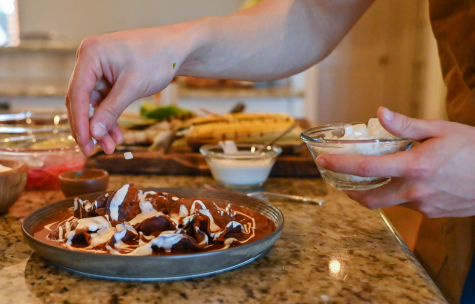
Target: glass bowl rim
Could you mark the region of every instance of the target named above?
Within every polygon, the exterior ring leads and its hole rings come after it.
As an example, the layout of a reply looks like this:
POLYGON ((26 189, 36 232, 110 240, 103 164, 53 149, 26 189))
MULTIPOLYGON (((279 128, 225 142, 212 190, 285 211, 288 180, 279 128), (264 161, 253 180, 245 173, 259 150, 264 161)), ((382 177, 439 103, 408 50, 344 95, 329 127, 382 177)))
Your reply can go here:
POLYGON ((68 120, 67 113, 64 112, 48 111, 30 112, 32 111, 19 111, 17 112, 12 112, 4 113, 0 114, 0 133, 11 134, 19 134, 31 132, 34 133, 43 133, 52 132, 56 130, 63 132, 71 129, 70 128, 69 123, 65 122, 59 124, 54 124, 54 122, 50 124, 40 124, 40 125, 21 123, 7 123, 10 121, 20 120, 30 118, 34 119, 49 118, 53 119, 57 116, 62 120, 68 120))
MULTIPOLYGON (((0 146, 0 153, 23 154, 46 154, 51 153, 72 152, 76 152, 81 151, 79 147, 76 142, 76 145, 72 146, 68 146, 59 148, 41 149, 17 148, 5 148, 0 146)), ((24 141, 35 138, 47 139, 54 138, 58 138, 72 136, 72 135, 67 133, 65 134, 43 135, 25 135, 6 138, 0 139, 0 143, 13 142, 19 142, 24 141)))
MULTIPOLYGON (((207 144, 202 146, 199 150, 203 155, 207 156, 225 158, 254 159, 272 157, 276 157, 281 154, 282 148, 278 146, 274 145, 271 146, 271 150, 264 150, 258 154, 257 153, 245 154, 226 154, 222 152, 217 153, 212 151, 212 150, 217 148, 222 149, 219 144, 207 144)), ((238 143, 235 145, 239 148, 240 147, 259 147, 263 146, 262 144, 242 143, 238 143)))
POLYGON ((412 141, 411 139, 400 137, 385 138, 375 139, 353 140, 331 139, 327 139, 316 137, 312 137, 307 134, 328 128, 332 128, 341 127, 347 124, 355 125, 358 124, 363 124, 367 125, 367 123, 359 122, 349 122, 347 123, 337 123, 318 126, 309 128, 305 130, 301 133, 300 138, 306 143, 312 142, 315 143, 328 143, 349 144, 372 143, 396 142, 407 141, 412 141))

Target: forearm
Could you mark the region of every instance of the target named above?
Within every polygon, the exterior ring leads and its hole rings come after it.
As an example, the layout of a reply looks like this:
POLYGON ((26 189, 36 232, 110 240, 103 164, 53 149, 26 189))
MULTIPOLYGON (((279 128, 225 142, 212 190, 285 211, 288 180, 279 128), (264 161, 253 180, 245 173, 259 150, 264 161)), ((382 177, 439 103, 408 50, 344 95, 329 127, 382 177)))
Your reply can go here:
POLYGON ((194 41, 193 48, 181 64, 177 74, 181 75, 216 78, 241 79, 255 81, 271 80, 288 76, 304 70, 326 57, 346 34, 371 4, 374 0, 266 0, 251 8, 226 17, 213 17, 203 19, 190 23, 190 28, 187 34, 194 41))
POLYGON ((106 153, 112 153, 116 144, 121 141, 122 135, 116 122, 121 113, 134 100, 160 92, 178 75, 258 81, 277 79, 302 71, 324 58, 336 45, 371 4, 375 0, 265 0, 258 5, 227 17, 211 18, 161 27, 121 32, 86 38, 78 49, 75 68, 69 85, 66 101, 73 134, 85 154, 90 155, 94 146, 91 136, 101 145, 106 153), (94 115, 89 121, 88 116, 90 103, 97 108, 94 115))

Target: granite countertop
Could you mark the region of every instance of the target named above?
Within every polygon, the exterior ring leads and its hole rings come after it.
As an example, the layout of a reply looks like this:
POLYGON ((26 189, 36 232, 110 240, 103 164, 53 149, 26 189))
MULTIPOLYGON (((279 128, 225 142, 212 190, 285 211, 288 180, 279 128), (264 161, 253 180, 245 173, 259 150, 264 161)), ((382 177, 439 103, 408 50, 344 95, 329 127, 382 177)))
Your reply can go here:
MULTIPOLYGON (((23 242, 21 234, 21 219, 38 208, 63 197, 59 191, 27 191, 8 213, 0 216, 0 303, 82 303, 254 303, 446 303, 438 290, 408 249, 392 232, 378 212, 365 209, 349 199, 341 192, 329 187, 320 179, 273 178, 265 184, 265 190, 311 196, 325 197, 326 203, 322 206, 286 201, 272 201, 283 213, 286 221, 282 235, 273 248, 264 258, 238 269, 209 277, 170 282, 140 283, 98 280, 70 273, 51 264, 37 255, 23 242)), ((197 188, 214 181, 209 177, 173 176, 138 176, 112 175, 109 189, 114 189, 125 183, 133 182, 139 187, 180 187, 197 188)))

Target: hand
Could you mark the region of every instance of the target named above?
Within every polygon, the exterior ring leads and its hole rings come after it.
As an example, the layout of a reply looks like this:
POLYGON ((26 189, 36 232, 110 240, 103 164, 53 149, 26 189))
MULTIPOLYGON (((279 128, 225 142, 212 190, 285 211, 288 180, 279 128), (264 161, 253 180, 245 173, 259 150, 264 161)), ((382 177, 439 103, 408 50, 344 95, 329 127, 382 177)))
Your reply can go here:
POLYGON ((420 141, 419 145, 407 151, 380 156, 338 155, 320 155, 316 160, 318 165, 332 171, 362 176, 375 177, 391 176, 392 180, 386 185, 368 191, 345 191, 348 196, 368 208, 373 209, 401 204, 401 205, 418 211, 428 217, 465 217, 475 215, 475 128, 458 123, 442 121, 413 119, 381 107, 378 111, 379 120, 385 129, 394 135, 420 141))
POLYGON ((84 154, 89 155, 93 152, 93 141, 91 137, 97 140, 105 152, 110 154, 114 151, 115 145, 122 141, 122 133, 117 124, 117 120, 127 106, 137 99, 154 94, 164 89, 171 81, 176 74, 185 59, 186 52, 189 48, 189 39, 185 39, 181 35, 183 24, 160 28, 120 32, 94 37, 86 38, 78 49, 75 68, 71 78, 66 98, 66 102, 73 135, 84 154), (90 102, 96 109, 95 113, 90 122, 88 116, 90 102))
POLYGON ((112 153, 116 144, 122 141, 122 135, 116 121, 125 108, 135 100, 159 92, 168 85, 175 75, 181 75, 210 78, 264 81, 279 79, 301 72, 326 57, 375 0, 320 1, 308 0, 265 0, 254 6, 225 17, 208 17, 193 21, 163 27, 114 33, 85 39, 77 52, 76 65, 69 86, 66 101, 73 134, 84 154, 89 155, 94 151, 91 136, 97 140, 106 153, 112 153), (98 107, 95 114, 89 123, 88 114, 90 103, 98 107))

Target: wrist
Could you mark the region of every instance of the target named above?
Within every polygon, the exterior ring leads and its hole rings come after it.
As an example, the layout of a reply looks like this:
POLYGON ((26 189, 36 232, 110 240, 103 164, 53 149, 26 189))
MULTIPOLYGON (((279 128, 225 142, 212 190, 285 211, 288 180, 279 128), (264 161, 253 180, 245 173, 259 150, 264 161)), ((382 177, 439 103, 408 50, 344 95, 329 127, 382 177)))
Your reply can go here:
POLYGON ((182 46, 181 54, 182 54, 180 63, 177 63, 178 68, 176 72, 176 76, 185 75, 194 75, 199 68, 199 66, 204 63, 206 54, 209 50, 209 47, 212 43, 213 32, 212 29, 212 24, 217 17, 207 17, 195 21, 186 23, 186 29, 180 37, 186 43, 182 44, 176 44, 182 46))

